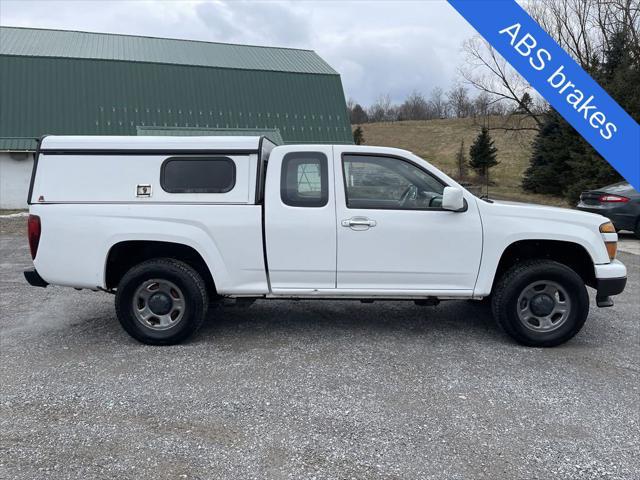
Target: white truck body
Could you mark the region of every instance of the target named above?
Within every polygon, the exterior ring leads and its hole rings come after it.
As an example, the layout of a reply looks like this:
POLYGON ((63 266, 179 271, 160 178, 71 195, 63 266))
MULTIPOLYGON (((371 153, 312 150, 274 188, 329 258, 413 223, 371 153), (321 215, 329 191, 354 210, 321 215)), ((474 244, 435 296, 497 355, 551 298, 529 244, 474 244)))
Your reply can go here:
MULTIPOLYGON (((282 298, 333 298, 480 299, 490 295, 506 252, 523 242, 542 242, 545 249, 551 245, 571 246, 549 255, 561 263, 563 252, 574 252, 590 260, 581 274, 587 284, 597 288, 603 279, 625 279, 625 265, 610 257, 606 243, 615 243, 618 235, 600 230, 609 220, 597 215, 558 208, 482 201, 424 160, 407 151, 392 148, 348 145, 297 145, 275 146, 263 137, 124 137, 46 136, 39 145, 29 196, 30 214, 39 217, 41 227, 33 265, 43 283, 96 290, 116 290, 108 272, 111 252, 127 242, 160 242, 186 246, 196 252, 205 263, 219 296, 282 298), (166 185, 173 170, 198 161, 213 161, 230 183, 212 191, 174 191, 166 185), (378 205, 366 200, 380 190, 375 175, 388 165, 409 177, 409 186, 400 200, 381 199, 378 205), (290 192, 286 168, 296 166, 297 187, 310 192, 290 192), (460 212, 441 208, 461 194, 464 205, 460 212), (430 194, 410 185, 412 177, 417 185, 434 185, 430 194), (284 197, 291 193, 302 205, 289 205, 284 197)), ((382 173, 393 180, 394 170, 382 173)), ((609 297, 604 287, 601 297, 609 297)))
POLYGON ((105 281, 106 262, 110 249, 118 243, 133 240, 146 240, 173 242, 190 246, 200 254, 215 274, 217 289, 225 294, 267 294, 267 283, 263 257, 261 223, 261 206, 254 205, 259 137, 44 137, 40 148, 31 198, 30 212, 42 217, 42 239, 34 265, 40 274, 48 283, 87 289, 107 288, 105 281), (161 188, 159 180, 162 163, 168 158, 190 154, 195 151, 201 156, 214 151, 218 157, 223 153, 235 163, 236 181, 233 190, 223 193, 189 193, 171 194, 161 188), (136 197, 136 185, 151 185, 151 197, 136 197), (65 155, 69 149, 79 150, 81 154, 65 155), (100 150, 110 151, 114 154, 96 154, 100 150), (152 150, 162 150, 162 154, 155 154, 152 150))

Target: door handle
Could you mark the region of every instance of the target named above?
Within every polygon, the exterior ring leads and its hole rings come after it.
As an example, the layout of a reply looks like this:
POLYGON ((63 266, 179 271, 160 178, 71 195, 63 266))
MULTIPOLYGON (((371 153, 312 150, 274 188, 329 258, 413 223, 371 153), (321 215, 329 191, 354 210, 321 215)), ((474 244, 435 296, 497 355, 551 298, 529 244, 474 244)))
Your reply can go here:
POLYGON ((342 220, 340 224, 344 227, 348 227, 354 229, 358 229, 362 230, 367 229, 371 227, 375 227, 378 223, 374 220, 372 220, 365 217, 351 217, 353 218, 342 220))

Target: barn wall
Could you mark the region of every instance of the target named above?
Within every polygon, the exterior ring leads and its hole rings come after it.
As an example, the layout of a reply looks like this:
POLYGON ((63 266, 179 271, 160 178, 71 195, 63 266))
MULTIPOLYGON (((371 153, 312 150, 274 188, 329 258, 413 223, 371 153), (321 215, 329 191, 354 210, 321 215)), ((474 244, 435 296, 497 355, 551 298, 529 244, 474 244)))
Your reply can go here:
POLYGON ((0 55, 0 137, 25 137, 36 138, 48 134, 71 135, 136 135, 136 127, 178 127, 214 129, 278 129, 285 143, 353 143, 352 135, 340 75, 225 69, 221 68, 98 60, 27 57, 0 55))
POLYGON ((27 197, 33 164, 33 154, 12 154, 5 152, 0 152, 0 209, 18 209, 27 208, 27 197))

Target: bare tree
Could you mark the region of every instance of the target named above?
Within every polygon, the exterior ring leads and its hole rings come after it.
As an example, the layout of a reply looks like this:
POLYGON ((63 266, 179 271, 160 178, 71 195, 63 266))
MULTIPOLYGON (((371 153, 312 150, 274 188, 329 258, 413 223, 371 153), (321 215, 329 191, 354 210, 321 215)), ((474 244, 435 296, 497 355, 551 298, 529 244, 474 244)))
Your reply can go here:
POLYGON ((595 49, 593 36, 588 30, 591 17, 597 0, 537 0, 526 4, 530 13, 542 27, 548 33, 558 42, 560 46, 573 56, 583 68, 589 69, 593 62, 597 60, 593 53, 595 49))
POLYGON ((431 92, 429 101, 430 105, 433 110, 436 117, 439 118, 445 118, 447 115, 447 107, 443 88, 435 87, 431 92))
POLYGON ((490 113, 490 109, 492 102, 492 97, 485 92, 480 92, 473 101, 474 111, 474 116, 487 117, 490 113))
MULTIPOLYGON (((493 104, 502 102, 512 105, 511 110, 515 111, 520 105, 523 96, 531 91, 531 87, 493 48, 489 43, 477 36, 464 42, 463 47, 466 57, 466 65, 459 70, 466 82, 493 99, 493 104)), ((529 129, 536 129, 542 125, 542 112, 533 108, 534 104, 530 104, 522 113, 527 117, 533 118, 538 127, 515 125, 511 122, 506 122, 504 128, 512 130, 529 129)))
POLYGON ((633 57, 640 58, 640 2, 636 0, 538 0, 530 1, 526 4, 528 10, 540 25, 584 68, 589 71, 603 62, 605 53, 611 46, 614 36, 621 33, 629 36, 632 40, 629 44, 633 57))
POLYGON ((629 47, 632 58, 640 60, 640 0, 599 0, 600 7, 597 11, 597 17, 595 22, 603 39, 604 46, 609 50, 612 46, 612 42, 618 32, 630 37, 629 47))
POLYGON ((494 98, 489 105, 488 115, 502 117, 507 115, 508 111, 504 102, 498 101, 494 98))
POLYGON ((425 99, 423 95, 415 89, 407 98, 403 104, 398 109, 398 120, 423 120, 433 117, 429 103, 425 99))
POLYGON ((458 180, 464 180, 467 178, 468 174, 466 153, 465 152, 464 140, 462 138, 459 149, 457 152, 455 157, 458 171, 458 180))
POLYGON ((453 115, 458 118, 469 116, 471 108, 471 103, 468 96, 467 89, 461 85, 454 86, 446 93, 448 106, 453 115))
POLYGON ((351 111, 352 111, 354 107, 357 102, 352 98, 349 98, 347 101, 346 105, 348 110, 351 111))
POLYGON ((369 107, 368 112, 368 117, 370 122, 390 121, 395 119, 395 110, 392 106, 389 94, 380 95, 373 104, 369 107))
MULTIPOLYGON (((586 70, 591 71, 604 61, 606 52, 610 47, 616 35, 623 34, 631 39, 632 58, 640 59, 640 0, 530 0, 525 3, 525 7, 544 29, 586 70)), ((528 83, 485 41, 478 36, 466 41, 463 46, 466 56, 466 65, 459 70, 466 82, 479 90, 495 97, 494 111, 500 103, 510 116, 501 128, 508 130, 536 130, 541 127, 546 106, 533 91, 528 83), (526 93, 532 102, 523 102, 526 93), (527 120, 530 118, 534 120, 534 126, 527 120)))

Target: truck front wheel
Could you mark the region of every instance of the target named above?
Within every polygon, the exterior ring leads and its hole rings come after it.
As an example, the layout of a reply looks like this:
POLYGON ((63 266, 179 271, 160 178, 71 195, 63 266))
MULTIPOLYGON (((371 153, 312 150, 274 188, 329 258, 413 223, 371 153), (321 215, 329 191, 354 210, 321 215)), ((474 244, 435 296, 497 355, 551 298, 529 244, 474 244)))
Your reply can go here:
POLYGON ((583 279, 570 268, 558 262, 547 260, 531 260, 512 267, 498 280, 492 300, 493 315, 500 327, 520 344, 536 347, 552 347, 566 342, 578 333, 584 324, 589 310, 589 298, 583 279))
POLYGON ((174 259, 163 258, 149 260, 134 266, 124 275, 118 285, 115 303, 117 316, 124 329, 133 337, 143 343, 155 345, 168 345, 180 343, 195 333, 202 324, 206 315, 208 300, 205 283, 201 277, 195 270, 185 263, 174 259))

